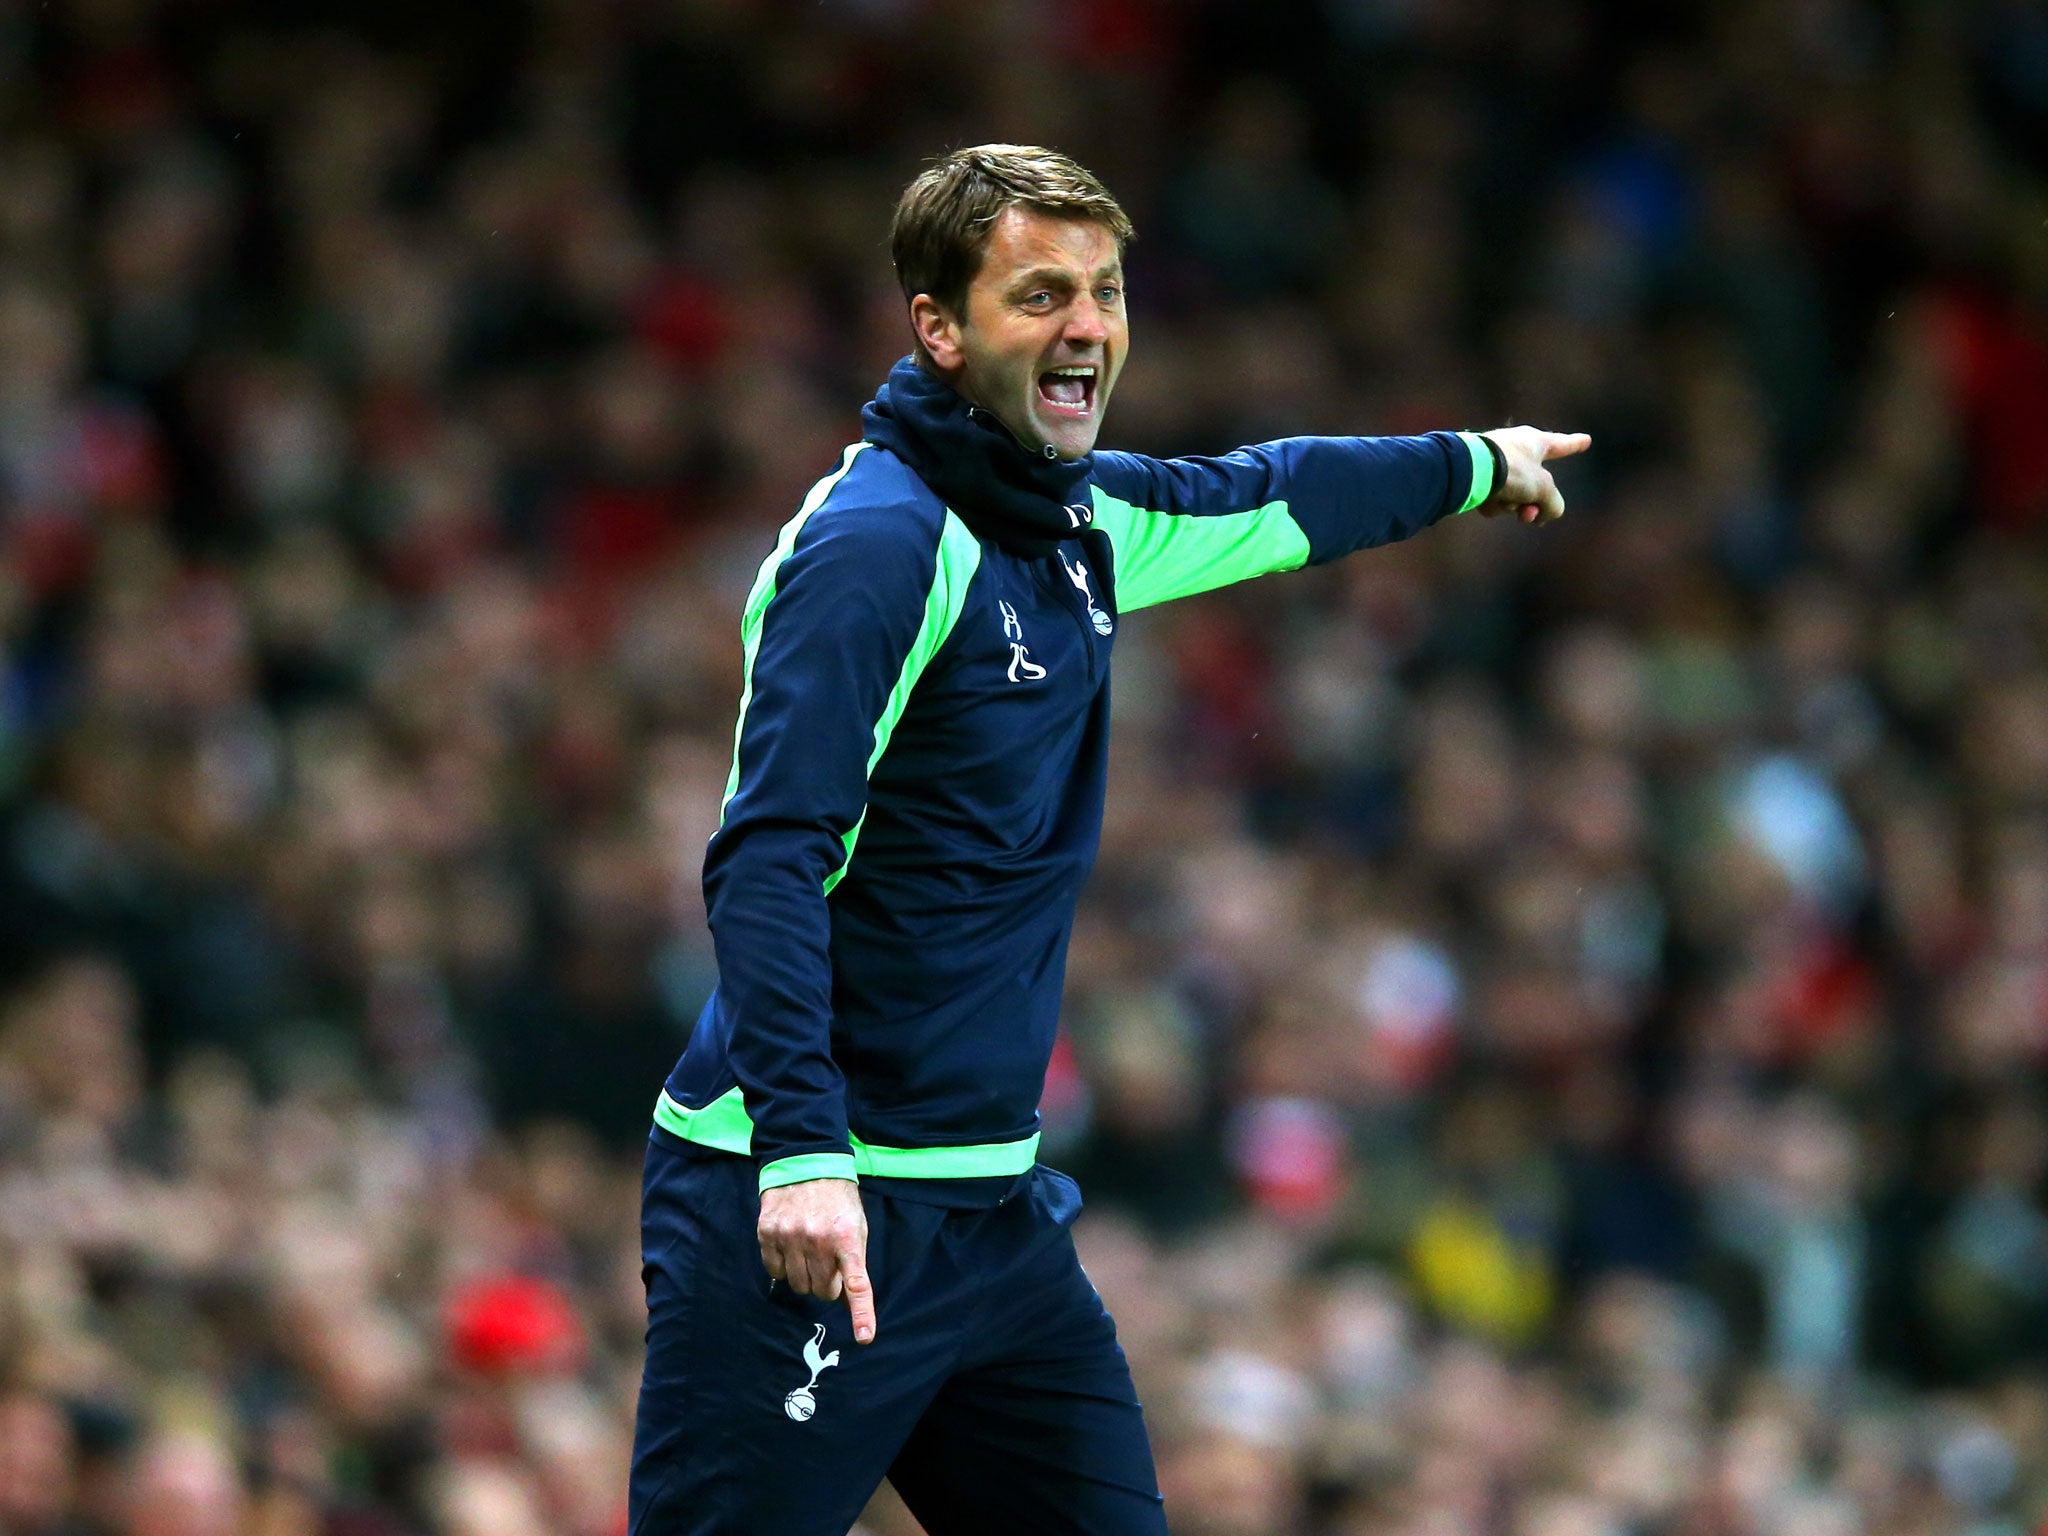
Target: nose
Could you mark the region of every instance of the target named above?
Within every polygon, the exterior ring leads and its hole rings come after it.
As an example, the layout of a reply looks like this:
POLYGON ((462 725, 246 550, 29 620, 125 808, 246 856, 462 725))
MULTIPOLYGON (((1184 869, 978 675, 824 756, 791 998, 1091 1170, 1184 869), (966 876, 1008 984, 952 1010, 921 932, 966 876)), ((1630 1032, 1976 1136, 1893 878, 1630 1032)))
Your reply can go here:
POLYGON ((1070 308, 1063 339, 1078 347, 1098 347, 1106 341, 1110 333, 1103 307, 1092 295, 1082 298, 1070 308))

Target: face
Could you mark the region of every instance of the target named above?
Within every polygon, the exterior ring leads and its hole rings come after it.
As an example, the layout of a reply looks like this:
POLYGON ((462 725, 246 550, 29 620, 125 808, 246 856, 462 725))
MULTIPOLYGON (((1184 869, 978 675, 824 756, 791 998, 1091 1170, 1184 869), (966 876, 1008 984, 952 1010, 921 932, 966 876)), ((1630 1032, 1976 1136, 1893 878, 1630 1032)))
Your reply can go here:
POLYGON ((964 316, 953 315, 924 294, 912 301, 912 321, 939 374, 965 397, 993 413, 1030 449, 1052 448, 1061 459, 1076 460, 1092 451, 1107 404, 1129 345, 1122 272, 1115 237, 1099 224, 1011 207, 996 222, 967 296, 964 316))

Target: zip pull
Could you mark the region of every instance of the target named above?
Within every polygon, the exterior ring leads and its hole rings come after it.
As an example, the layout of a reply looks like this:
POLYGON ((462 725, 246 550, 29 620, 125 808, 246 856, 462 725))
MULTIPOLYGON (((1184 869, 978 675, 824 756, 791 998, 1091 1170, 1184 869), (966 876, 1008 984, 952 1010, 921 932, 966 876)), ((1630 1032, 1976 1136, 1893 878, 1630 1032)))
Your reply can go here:
MULTIPOLYGON (((978 406, 970 404, 967 408, 966 415, 971 422, 986 421, 1016 441, 1016 437, 998 417, 978 406)), ((1041 448, 1042 456, 1049 461, 1058 458, 1057 450, 1053 445, 1047 444, 1041 448)))

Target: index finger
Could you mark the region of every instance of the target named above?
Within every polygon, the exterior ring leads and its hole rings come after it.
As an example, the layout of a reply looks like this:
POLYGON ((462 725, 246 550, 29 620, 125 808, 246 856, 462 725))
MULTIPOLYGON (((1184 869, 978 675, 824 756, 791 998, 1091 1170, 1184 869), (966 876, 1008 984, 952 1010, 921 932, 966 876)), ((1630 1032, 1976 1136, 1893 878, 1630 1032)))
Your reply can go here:
POLYGON ((1590 434, 1581 432, 1572 434, 1546 433, 1543 447, 1543 460, 1548 460, 1577 454, 1586 450, 1591 444, 1590 434))
POLYGON ((841 1247, 838 1257, 856 1342, 863 1344, 871 1343, 876 1333, 876 1312, 872 1284, 865 1267, 864 1255, 859 1244, 849 1243, 841 1247))

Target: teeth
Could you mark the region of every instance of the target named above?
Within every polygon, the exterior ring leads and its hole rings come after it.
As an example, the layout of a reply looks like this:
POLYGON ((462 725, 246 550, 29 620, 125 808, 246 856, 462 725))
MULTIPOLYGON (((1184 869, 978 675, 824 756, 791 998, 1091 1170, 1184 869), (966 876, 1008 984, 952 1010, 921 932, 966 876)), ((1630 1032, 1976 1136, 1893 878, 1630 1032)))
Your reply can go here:
POLYGON ((1093 366, 1071 366, 1058 368, 1048 371, 1059 375, 1088 377, 1093 377, 1096 371, 1093 366))

